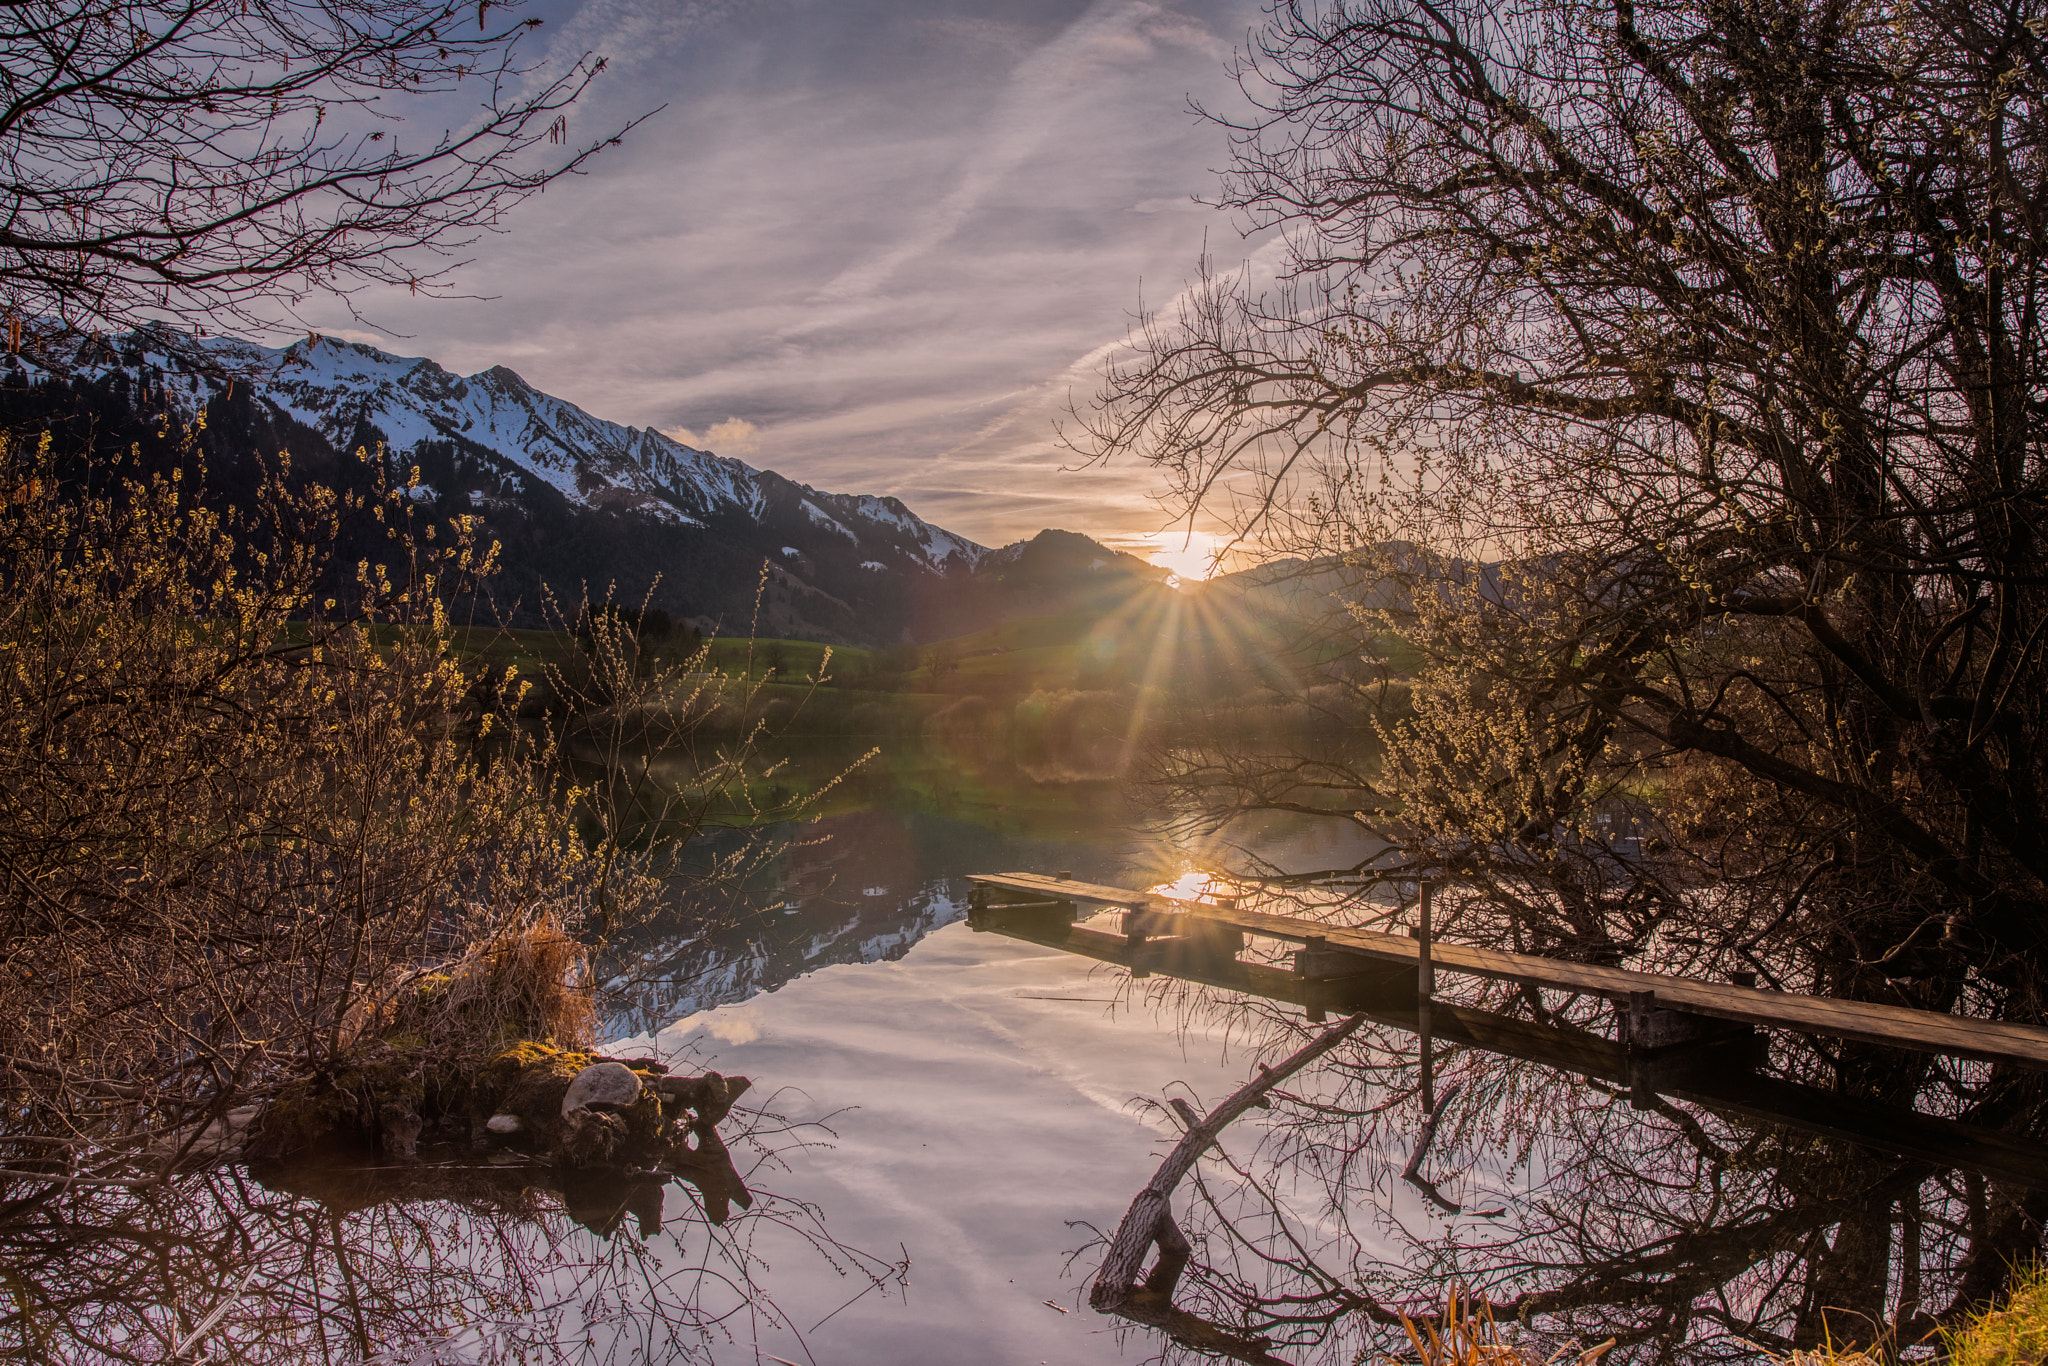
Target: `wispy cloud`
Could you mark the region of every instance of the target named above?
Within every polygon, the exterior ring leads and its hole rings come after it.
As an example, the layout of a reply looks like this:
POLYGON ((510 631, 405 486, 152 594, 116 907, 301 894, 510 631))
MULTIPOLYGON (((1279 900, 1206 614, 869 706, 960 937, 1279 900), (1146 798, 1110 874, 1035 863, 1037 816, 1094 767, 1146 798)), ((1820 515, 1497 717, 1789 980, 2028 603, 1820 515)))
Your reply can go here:
POLYGON ((845 271, 819 291, 818 301, 860 298, 876 293, 911 262, 925 259, 963 228, 999 188, 1012 181, 1058 132, 1058 122, 1046 114, 1074 102, 1094 82, 1123 80, 1158 56, 1161 46, 1187 48, 1221 60, 1224 47, 1196 23, 1154 4, 1121 0, 1100 0, 1050 42, 1025 56, 1012 73, 987 120, 986 132, 972 146, 949 191, 933 210, 916 218, 912 232, 877 255, 845 271))
POLYGON ((1167 6, 1154 0, 1022 1, 991 17, 976 5, 927 2, 669 7, 668 0, 587 0, 558 23, 557 51, 596 49, 615 60, 598 98, 572 121, 592 128, 666 102, 668 108, 580 178, 528 203, 478 249, 463 284, 488 299, 430 304, 401 295, 363 301, 372 324, 463 371, 506 363, 541 387, 612 419, 701 435, 703 444, 828 489, 898 494, 927 517, 988 543, 1059 525, 1105 535, 1147 536, 1163 522, 1143 466, 1061 472, 1074 459, 1053 434, 1066 403, 1092 395, 1099 363, 1123 338, 1141 293, 1171 296, 1194 272, 1203 246, 1226 260, 1242 246, 1226 218, 1194 203, 1228 149, 1220 130, 1189 118, 1189 97, 1226 108, 1235 94, 1223 66, 1231 42, 1259 19, 1257 0, 1167 6))

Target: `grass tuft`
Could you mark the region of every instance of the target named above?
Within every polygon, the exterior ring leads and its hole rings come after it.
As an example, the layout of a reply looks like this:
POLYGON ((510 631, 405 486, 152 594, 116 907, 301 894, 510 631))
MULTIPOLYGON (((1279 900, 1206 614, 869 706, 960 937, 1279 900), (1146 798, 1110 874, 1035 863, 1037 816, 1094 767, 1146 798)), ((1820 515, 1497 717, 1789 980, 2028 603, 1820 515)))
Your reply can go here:
POLYGON ((1952 1366, 2039 1366, 2048 1361, 2048 1267, 2037 1262, 2016 1270, 2006 1306, 1972 1315, 1956 1329, 1943 1331, 1943 1341, 1952 1366))

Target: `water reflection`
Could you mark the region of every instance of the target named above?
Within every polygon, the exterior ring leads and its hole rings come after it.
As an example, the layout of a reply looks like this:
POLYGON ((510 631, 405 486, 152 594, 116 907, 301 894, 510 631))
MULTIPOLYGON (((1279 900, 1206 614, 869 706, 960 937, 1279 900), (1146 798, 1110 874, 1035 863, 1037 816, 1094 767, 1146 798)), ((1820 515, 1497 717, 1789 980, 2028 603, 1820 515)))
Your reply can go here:
POLYGON ((679 1362, 707 1360, 714 1343, 784 1322, 764 1274, 768 1257, 811 1252, 869 1287, 900 1285, 905 1268, 834 1242, 815 1208, 760 1189, 783 1154, 816 1138, 815 1132, 757 1112, 729 1137, 739 1161, 721 1144, 677 1180, 618 1173, 563 1174, 501 1154, 499 1162, 454 1152, 415 1166, 386 1167, 359 1153, 333 1152, 280 1165, 187 1174, 163 1185, 100 1186, 15 1200, 0 1210, 0 1257, 10 1293, 0 1303, 0 1360, 79 1363, 152 1362, 340 1363, 679 1362))
MULTIPOLYGON (((1722 1362, 1850 1341, 1908 1355, 1933 1355, 1937 1328, 1995 1300, 2012 1266, 2041 1255, 2048 1189, 1754 1119, 1740 1108, 1670 1099, 1471 1049, 1447 1050, 1439 1060, 1443 1119, 1424 1157, 1413 1038, 1398 1030, 1367 1031, 1275 1093, 1265 1121, 1240 1126, 1174 1203, 1195 1252, 1174 1304, 1240 1344, 1221 1354, 1254 1361, 1344 1361, 1412 1356, 1400 1318, 1435 1318, 1453 1285, 1506 1326, 1532 1362, 1613 1339, 1612 1361, 1722 1362)), ((1957 1111, 2037 1151, 2046 1119, 2034 1079, 1965 1066, 1952 1070, 1957 1111)), ((1851 1045, 1835 1052, 1844 1107, 1879 1071, 1851 1045)), ((1261 1009, 1223 1002, 1204 989, 1162 987, 1186 1009, 1261 1009)), ((1273 1051, 1307 1037, 1298 1020, 1266 1009, 1273 1051)))
MULTIPOLYGON (((879 1259, 834 1239, 824 1209, 775 1191, 797 1171, 833 1162, 825 1106, 795 1097, 788 1108, 813 1122, 799 1125, 763 1111, 735 1110, 737 1165, 688 1171, 681 1182, 581 1177, 465 1153, 399 1169, 347 1152, 287 1165, 186 1173, 162 1185, 11 1186, 0 1193, 0 1361, 432 1362, 710 1360, 721 1344, 753 1344, 777 1332, 793 1338, 861 1292, 901 1290, 916 1226, 890 1227, 879 1259), (789 1317, 778 1293, 794 1281, 802 1286, 789 1317)), ((1044 787, 926 755, 846 784, 837 807, 810 825, 765 833, 783 847, 739 903, 698 907, 685 880, 670 921, 653 923, 625 945, 615 984, 629 989, 609 1018, 613 1036, 664 1026, 707 1005, 754 997, 826 964, 894 960, 965 910, 964 874, 990 865, 1069 866, 1103 877, 1169 867, 1184 856, 1170 842, 1131 833, 1113 784, 1093 782, 1044 787), (727 928, 707 936, 686 928, 703 918, 727 928)))
MULTIPOLYGON (((616 978, 630 993, 609 1020, 613 1034, 661 1033, 677 1049, 722 1047, 731 1066, 809 1087, 802 1114, 858 1102, 836 1148, 801 1151, 820 1132, 737 1111, 736 1164, 685 1183, 567 1182, 544 1170, 465 1159, 408 1171, 339 1162, 193 1175, 161 1188, 93 1187, 0 1207, 0 1360, 217 1361, 736 1361, 828 1341, 841 1361, 955 1361, 1030 1338, 1074 1361, 1144 1360, 1163 1346, 1149 1328, 1123 1344, 1074 1300, 1100 1249, 1064 1264, 1091 1225, 1108 1231, 1183 1122, 1172 1109, 1126 1110, 1133 1093, 1211 1103, 1305 1036, 1301 1014, 1155 978, 1135 986, 962 927, 969 872, 1036 869, 1114 885, 1208 890, 1201 866, 1253 857, 1290 873, 1351 866, 1372 852, 1334 822, 1247 822, 1206 840, 1137 828, 1102 788, 1008 789, 973 775, 865 794, 788 836, 755 888, 759 905, 711 936, 683 932, 691 906, 628 942, 616 978), (920 1269, 917 1307, 875 1294, 831 1318, 864 1288, 901 1289, 912 1258, 920 1269), (1148 1037, 1153 1019, 1193 1026, 1185 1045, 1148 1037), (890 1255, 865 1257, 832 1240, 832 1229, 890 1255), (818 974, 832 963, 894 966, 818 974)), ((1193 1251, 1175 1302, 1281 1362, 1412 1359, 1399 1319, 1438 1313, 1448 1286, 1462 1285, 1542 1362, 1565 1343, 1616 1341, 1610 1361, 1747 1362, 1823 1340, 1882 1340, 1912 1356, 1935 1325, 1992 1296, 2013 1261, 2040 1251, 2048 1205, 2042 1190, 1664 1095, 1636 1110, 1622 1085, 1446 1044, 1437 1064, 1443 1119, 1423 1152, 1412 1034, 1370 1030, 1232 1129, 1173 1199, 1193 1251)), ((1901 1098, 2038 1146, 2048 1134, 2040 1084, 2028 1076, 1835 1045, 1774 1061, 1784 1075, 1854 1105, 1901 1098)), ((1522 1006, 1572 1024, 1554 998, 1522 1006)))
POLYGON ((780 846, 737 902, 725 888, 703 893, 683 884, 669 913, 620 938, 607 1002, 607 1028, 614 1038, 658 1030, 676 1019, 771 990, 826 965, 894 960, 936 929, 966 916, 969 873, 1011 868, 1068 871, 1085 880, 1142 885, 1190 875, 1189 868, 1254 846, 1277 864, 1315 868, 1349 865, 1366 855, 1368 848, 1336 822, 1262 819, 1204 835, 1146 824, 1111 791, 1096 787, 1041 789, 1025 784, 1009 789, 985 787, 967 814, 883 805, 841 811, 808 823, 707 839, 706 858, 745 838, 780 846), (1029 811, 1007 827, 1003 818, 1012 811, 1029 811))
MULTIPOLYGON (((1178 1194, 1174 1225, 1158 1226, 1155 1292, 1124 1301, 1122 1315, 1197 1353, 1263 1363, 1413 1359, 1405 1320, 1440 1318, 1448 1290, 1505 1325, 1524 1362, 1549 1362, 1606 1342, 1609 1361, 1725 1362, 1854 1341, 1887 1356, 1936 1356, 1940 1332, 1999 1300, 2014 1267, 2041 1257, 2048 1222, 2048 1089, 2040 1075, 2012 1067, 1798 1034, 1664 1050, 1653 1064, 1622 1056, 1604 1000, 1523 985, 1475 982, 1444 994, 1433 1060, 1440 1103, 1432 1116, 1422 1098, 1414 1010, 1368 1008, 1374 1025, 1271 1097, 1271 1114, 1239 1123, 1178 1194)), ((1259 1058, 1269 1062, 1314 1034, 1299 1011, 1213 987, 1156 979, 1144 991, 1157 1009, 1261 1039, 1259 1058)), ((1184 896, 1234 896, 1244 888, 1193 870, 1150 886, 1184 896)), ((1064 932, 1035 938, 1021 919, 1012 930, 1028 941, 1065 944, 1064 932)), ((1194 1109, 1178 1109, 1178 1128, 1198 1122, 1194 1109)))

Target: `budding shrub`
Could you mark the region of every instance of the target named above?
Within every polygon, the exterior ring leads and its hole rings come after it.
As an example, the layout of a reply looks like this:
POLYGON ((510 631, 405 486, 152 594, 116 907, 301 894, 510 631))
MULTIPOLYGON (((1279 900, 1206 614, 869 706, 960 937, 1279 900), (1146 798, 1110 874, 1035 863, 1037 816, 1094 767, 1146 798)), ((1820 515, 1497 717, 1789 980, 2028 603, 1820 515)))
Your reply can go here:
MULTIPOLYGON (((90 490, 56 477, 48 441, 17 440, 0 449, 0 1033, 0 1072, 10 1100, 4 1127, 114 1142, 190 1122, 289 1080, 328 1069, 386 1020, 431 1021, 443 1036, 411 1041, 431 1051, 481 1053, 521 1026, 587 1035, 590 1015, 580 947, 594 852, 572 827, 574 800, 545 741, 521 734, 477 699, 517 698, 517 680, 479 679, 452 648, 446 602, 492 568, 468 523, 417 528, 378 456, 364 492, 339 492, 271 473, 239 511, 214 508, 198 497, 199 473, 125 477, 99 469, 90 490), (494 980, 547 1007, 419 1011, 439 983, 460 982, 464 999, 494 980)), ((612 856, 603 882, 613 903, 645 890, 612 856)))

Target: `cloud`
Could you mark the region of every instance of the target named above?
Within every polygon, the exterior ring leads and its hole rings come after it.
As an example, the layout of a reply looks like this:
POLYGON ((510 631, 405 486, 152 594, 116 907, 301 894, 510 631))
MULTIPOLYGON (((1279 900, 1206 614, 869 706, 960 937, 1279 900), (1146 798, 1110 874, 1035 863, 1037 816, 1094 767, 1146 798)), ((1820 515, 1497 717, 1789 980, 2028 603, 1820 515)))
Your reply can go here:
POLYGON ((1198 52, 1219 62, 1229 51, 1202 24, 1142 0, 1098 0, 1089 10, 1020 62, 986 114, 985 130, 968 146, 951 189, 930 212, 912 218, 909 230, 886 248, 844 270, 817 292, 813 302, 828 304, 862 299, 878 292, 908 265, 928 256, 953 237, 1035 157, 1059 132, 1057 114, 1079 106, 1088 87, 1121 79, 1168 47, 1198 52))
MULTIPOLYGON (((587 50, 618 58, 574 116, 576 128, 598 131, 667 105, 575 178, 525 203, 473 249, 460 300, 366 290, 358 303, 375 328, 462 374, 501 365, 591 413, 757 462, 764 446, 781 474, 837 492, 899 495, 919 514, 985 544, 1001 544, 1054 525, 1105 536, 1157 534, 1172 516, 1152 501, 1162 477, 1138 459, 1080 470, 1055 433, 1070 403, 1085 410, 1141 303, 1170 308, 1206 249, 1226 269, 1263 254, 1229 215, 1199 204, 1228 148, 1224 132, 1189 116, 1189 101, 1230 114, 1243 99, 1225 66, 1229 38, 1261 23, 1262 0, 1018 0, 993 21, 959 0, 864 0, 734 8, 720 0, 540 0, 565 61, 587 50)), ((321 331, 364 325, 338 306, 321 331)))
POLYGON ((723 421, 712 425, 700 436, 690 428, 681 426, 663 429, 664 434, 686 446, 732 456, 755 455, 761 448, 758 425, 740 418, 730 417, 723 421))
POLYGON ((982 17, 937 16, 913 19, 915 29, 967 46, 992 47, 1012 55, 1020 55, 1030 51, 1033 36, 1028 26, 982 17))
POLYGON ((1132 211, 1140 214, 1165 213, 1207 213, 1207 206, 1197 200, 1191 195, 1174 197, 1159 197, 1142 200, 1132 205, 1132 211))
POLYGON ((764 1035, 754 1012, 742 1005, 718 1007, 686 1017, 664 1032, 678 1037, 699 1027, 712 1037, 726 1043, 737 1045, 755 1042, 764 1035))

